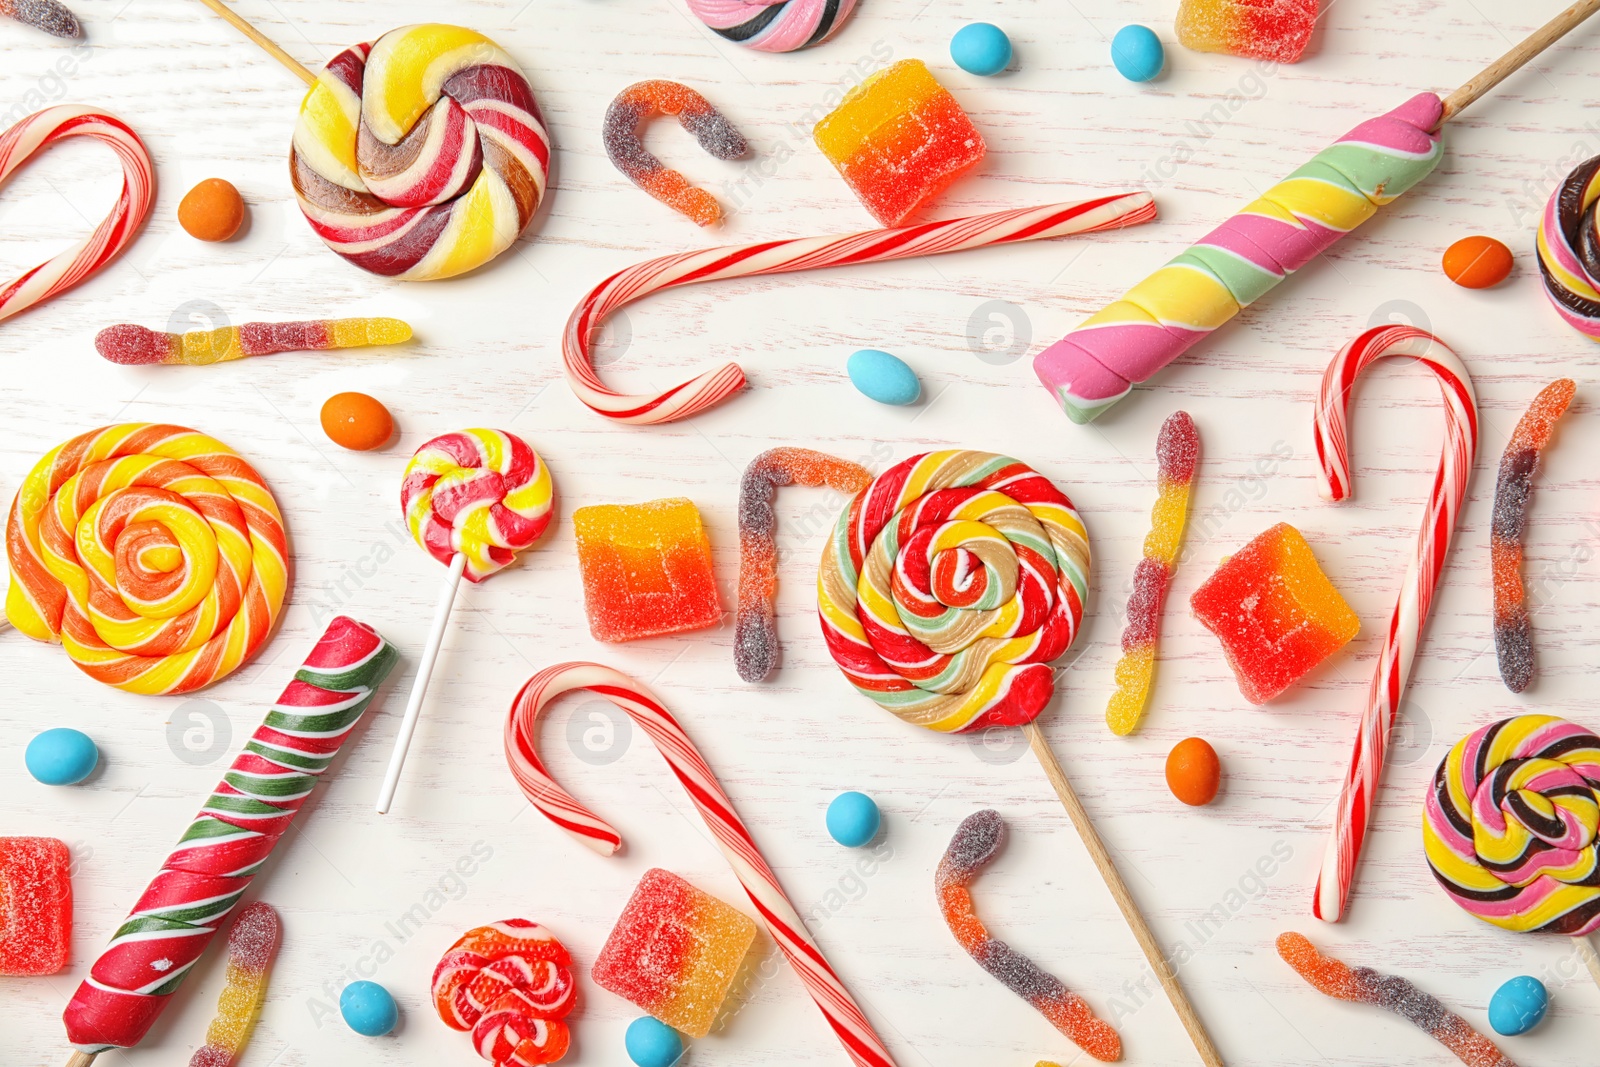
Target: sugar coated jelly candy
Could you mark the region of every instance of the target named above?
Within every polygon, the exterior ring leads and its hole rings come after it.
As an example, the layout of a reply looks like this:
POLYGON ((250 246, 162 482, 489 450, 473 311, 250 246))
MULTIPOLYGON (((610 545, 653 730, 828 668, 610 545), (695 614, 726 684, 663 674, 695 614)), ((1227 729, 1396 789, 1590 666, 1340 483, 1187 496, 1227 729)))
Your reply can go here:
POLYGON ((710 1030, 736 974, 755 937, 756 927, 747 916, 664 869, 647 870, 595 961, 592 976, 597 985, 624 998, 671 1027, 694 1038, 704 1037, 710 1030))
POLYGON ((708 542, 696 506, 685 498, 671 498, 634 505, 598 505, 576 509, 573 518, 586 610, 592 635, 600 641, 621 642, 717 625, 722 614, 708 542))
POLYGON ((1321 954, 1304 935, 1292 931, 1281 934, 1275 943, 1280 957, 1314 988, 1335 999, 1381 1007, 1412 1023, 1448 1048, 1466 1067, 1516 1067, 1515 1063, 1492 1042, 1444 1004, 1403 977, 1380 973, 1368 967, 1352 968, 1338 959, 1321 954))
POLYGON ((228 955, 224 988, 219 998, 217 1014, 207 1030, 206 1043, 192 1056, 189 1067, 233 1067, 250 1037, 266 995, 269 972, 281 940, 281 922, 276 910, 267 903, 255 901, 241 909, 228 934, 228 955))
POLYGON ((1190 605, 1196 617, 1219 638, 1245 698, 1254 704, 1262 704, 1281 693, 1350 641, 1360 628, 1358 618, 1322 572, 1307 542, 1295 527, 1281 523, 1271 527, 1222 564, 1193 594, 1190 605))
POLYGON ((26 837, 0 837, 0 976, 42 976, 58 973, 69 964, 73 909, 69 850, 63 842, 52 838, 26 837))
POLYGON ((877 220, 885 226, 896 226, 985 158, 985 141, 952 95, 936 81, 921 61, 907 58, 875 74, 850 91, 837 108, 814 127, 814 141, 877 220))
POLYGON ((1292 63, 1300 59, 1309 43, 1318 14, 1319 0, 1182 0, 1176 22, 1176 33, 1181 44, 1196 51, 1219 52, 1250 58, 1292 63))
POLYGON ((1143 714, 1153 682, 1158 638, 1164 604, 1177 565, 1199 451, 1199 436, 1191 416, 1180 410, 1164 421, 1157 440, 1158 496, 1152 511, 1151 528, 1144 541, 1142 558, 1136 566, 1122 641, 1123 654, 1113 672, 1118 687, 1108 704, 1106 718, 1111 731, 1123 737, 1135 731, 1143 714))

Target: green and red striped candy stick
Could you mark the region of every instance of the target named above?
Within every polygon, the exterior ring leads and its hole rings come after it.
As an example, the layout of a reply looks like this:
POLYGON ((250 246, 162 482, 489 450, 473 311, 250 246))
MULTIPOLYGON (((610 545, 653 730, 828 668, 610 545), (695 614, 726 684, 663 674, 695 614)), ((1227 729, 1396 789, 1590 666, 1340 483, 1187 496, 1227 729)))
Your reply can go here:
POLYGON ((399 656, 373 628, 343 616, 334 619, 299 671, 234 762, 96 962, 63 1014, 70 1042, 82 1053, 73 1063, 86 1063, 102 1051, 138 1044, 261 868, 344 744, 399 656))

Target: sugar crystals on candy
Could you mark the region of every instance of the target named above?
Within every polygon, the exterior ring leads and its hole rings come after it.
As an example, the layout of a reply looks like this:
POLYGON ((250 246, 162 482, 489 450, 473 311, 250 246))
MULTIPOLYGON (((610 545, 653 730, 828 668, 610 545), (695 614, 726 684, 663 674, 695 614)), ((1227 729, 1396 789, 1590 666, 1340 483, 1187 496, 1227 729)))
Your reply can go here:
POLYGON ((691 501, 679 497, 632 505, 598 505, 576 509, 573 518, 587 614, 592 635, 600 641, 618 642, 715 626, 722 614, 709 547, 697 508, 691 501))
POLYGON ((190 1067, 233 1067, 253 1031, 261 1006, 265 999, 270 968, 279 947, 281 924, 278 914, 271 905, 258 901, 245 906, 234 921, 228 937, 228 958, 223 991, 219 999, 217 1014, 207 1030, 206 1044, 197 1050, 190 1062, 190 1067))
POLYGON ((1548 445, 1557 421, 1562 417, 1574 396, 1576 385, 1571 379, 1559 379, 1542 390, 1519 421, 1500 461, 1491 528, 1491 554, 1494 607, 1494 630, 1499 668, 1503 681, 1512 692, 1523 692, 1530 683, 1534 672, 1534 652, 1522 576, 1523 536, 1528 508, 1543 449, 1548 445))
POLYGON ((1221 52, 1243 57, 1289 63, 1298 61, 1308 46, 1318 16, 1319 0, 1182 0, 1176 22, 1176 31, 1181 44, 1196 51, 1221 52))
POLYGON ((73 909, 69 850, 63 842, 52 838, 24 837, 0 837, 0 976, 40 976, 58 973, 69 964, 73 909))
POLYGON ((704 1037, 710 1030, 732 982, 755 937, 755 923, 740 912, 662 868, 647 870, 595 961, 592 974, 595 984, 625 998, 657 1019, 692 1037, 704 1037))
POLYGON ((1474 1030, 1465 1020, 1405 978, 1382 974, 1366 967, 1351 968, 1340 960, 1321 954, 1302 934, 1287 932, 1278 937, 1276 944, 1280 957, 1316 989, 1333 998, 1381 1007, 1408 1020, 1444 1045, 1469 1067, 1517 1067, 1489 1038, 1474 1030))
POLYGON ((1348 642, 1359 630, 1358 618, 1319 567, 1309 545, 1295 527, 1280 523, 1267 530, 1222 564, 1193 594, 1190 605, 1196 617, 1219 638, 1245 698, 1254 704, 1264 703, 1290 687, 1348 642))
POLYGON ((1113 673, 1118 687, 1105 712, 1109 728, 1121 737, 1134 732, 1142 716, 1154 678, 1155 657, 1163 607, 1177 564, 1199 450, 1199 437, 1191 416, 1180 410, 1165 421, 1157 437, 1158 495, 1152 510, 1151 527, 1144 541, 1142 557, 1135 570, 1133 590, 1128 601, 1127 622, 1122 638, 1123 653, 1113 673))
POLYGON ((885 226, 896 226, 985 158, 985 141, 952 95, 939 84, 920 60, 906 59, 876 73, 849 92, 839 106, 814 127, 814 141, 877 220, 885 226))

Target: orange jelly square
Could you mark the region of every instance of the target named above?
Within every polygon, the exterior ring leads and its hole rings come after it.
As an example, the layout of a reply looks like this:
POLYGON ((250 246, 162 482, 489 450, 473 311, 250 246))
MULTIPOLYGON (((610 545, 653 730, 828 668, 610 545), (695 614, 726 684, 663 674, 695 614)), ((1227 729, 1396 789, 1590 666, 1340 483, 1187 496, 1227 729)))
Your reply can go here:
POLYGON ((573 517, 586 609, 592 635, 598 640, 615 643, 714 626, 721 621, 722 612, 708 543, 697 507, 687 499, 673 498, 632 505, 596 505, 575 510, 573 517))
POLYGON ((871 213, 885 226, 896 226, 980 162, 987 152, 983 138, 952 95, 936 81, 921 60, 904 60, 877 73, 849 92, 839 106, 814 127, 814 140, 871 213))
POLYGON ((1289 688, 1348 642, 1357 634, 1360 621, 1319 567, 1308 543, 1295 527, 1281 523, 1270 528, 1224 562, 1190 597, 1193 614, 1219 638, 1243 695, 1253 704, 1263 704, 1289 688))

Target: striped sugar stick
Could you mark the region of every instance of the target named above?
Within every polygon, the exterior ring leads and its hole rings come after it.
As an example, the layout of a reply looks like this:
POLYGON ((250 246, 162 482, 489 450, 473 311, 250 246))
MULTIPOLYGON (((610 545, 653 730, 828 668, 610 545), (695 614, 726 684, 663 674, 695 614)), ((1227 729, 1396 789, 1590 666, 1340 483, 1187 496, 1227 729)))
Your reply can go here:
POLYGON ((247 889, 365 712, 377 687, 397 662, 397 651, 371 627, 342 616, 335 619, 224 776, 96 962, 63 1013, 69 1040, 80 1051, 73 1064, 86 1064, 104 1050, 135 1046, 145 1035, 247 889))
POLYGON ((1348 442, 1348 411, 1351 391, 1362 372, 1382 358, 1410 356, 1435 374, 1445 406, 1445 442, 1414 552, 1408 563, 1363 711, 1347 775, 1341 789, 1313 903, 1314 915, 1329 922, 1339 921, 1346 907, 1359 854, 1370 822, 1392 728, 1410 675, 1422 629, 1428 618, 1472 470, 1478 439, 1478 413, 1471 376, 1456 354, 1435 336, 1410 326, 1384 326, 1367 330, 1344 348, 1329 365, 1323 377, 1315 414, 1314 445, 1320 463, 1323 495, 1338 503, 1352 494, 1348 442))
POLYGON ((624 711, 648 734, 692 800, 775 941, 798 974, 855 1064, 861 1067, 895 1067, 892 1058, 860 1008, 822 954, 708 764, 676 720, 648 688, 622 673, 596 663, 555 664, 534 675, 515 696, 504 731, 507 761, 522 791, 540 812, 602 855, 613 855, 622 844, 619 833, 560 786, 547 772, 537 752, 537 721, 544 708, 562 694, 585 689, 605 697, 624 711))

